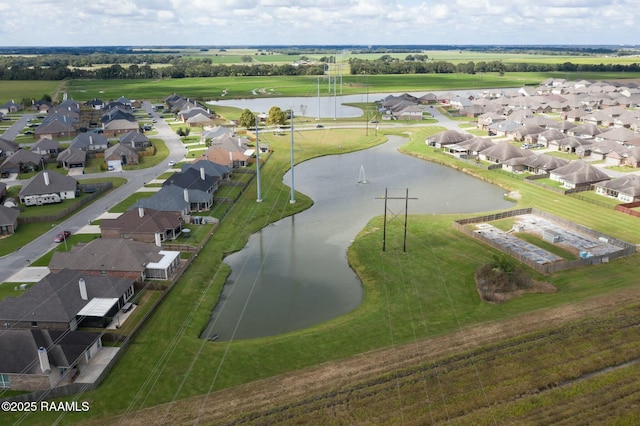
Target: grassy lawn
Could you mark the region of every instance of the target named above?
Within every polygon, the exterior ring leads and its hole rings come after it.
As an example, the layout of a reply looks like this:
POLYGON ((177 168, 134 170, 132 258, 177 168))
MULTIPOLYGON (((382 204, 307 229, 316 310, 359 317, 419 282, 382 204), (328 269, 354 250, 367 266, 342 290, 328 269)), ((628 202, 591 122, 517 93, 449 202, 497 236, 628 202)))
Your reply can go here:
POLYGON ((121 202, 109 209, 109 213, 124 213, 139 200, 145 198, 152 196, 154 192, 139 191, 141 192, 136 192, 121 202))

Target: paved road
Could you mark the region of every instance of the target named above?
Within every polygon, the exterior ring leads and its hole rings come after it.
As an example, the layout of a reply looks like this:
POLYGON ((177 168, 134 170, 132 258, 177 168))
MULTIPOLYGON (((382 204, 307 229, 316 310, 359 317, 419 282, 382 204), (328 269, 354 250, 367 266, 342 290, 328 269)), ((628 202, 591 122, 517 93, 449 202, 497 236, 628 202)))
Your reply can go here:
MULTIPOLYGON (((57 245, 53 241, 56 234, 62 230, 69 230, 73 233, 128 197, 149 182, 167 170, 169 160, 180 162, 185 156, 187 151, 180 139, 152 108, 151 103, 145 102, 142 107, 157 120, 156 127, 158 133, 157 137, 164 140, 170 152, 168 160, 152 168, 126 172, 115 172, 121 176, 127 178, 127 183, 105 195, 70 218, 59 223, 53 224, 51 230, 43 234, 15 252, 0 258, 0 283, 6 281, 13 275, 28 265, 28 261, 38 259, 57 245)), ((114 171, 97 174, 91 174, 91 177, 105 177, 114 176, 114 171)), ((24 185, 24 180, 19 183, 24 185)))

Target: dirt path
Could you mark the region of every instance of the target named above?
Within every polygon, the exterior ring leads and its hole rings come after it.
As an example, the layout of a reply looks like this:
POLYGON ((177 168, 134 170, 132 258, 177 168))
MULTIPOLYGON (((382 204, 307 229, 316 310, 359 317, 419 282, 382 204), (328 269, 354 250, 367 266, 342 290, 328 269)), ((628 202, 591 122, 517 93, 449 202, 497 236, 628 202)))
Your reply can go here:
POLYGON ((107 424, 120 423, 142 425, 195 423, 200 424, 216 424, 233 422, 250 413, 260 413, 313 399, 315 395, 325 394, 346 389, 353 385, 395 370, 419 365, 427 360, 448 356, 483 345, 514 337, 523 333, 560 325, 583 318, 603 315, 619 307, 640 302, 640 287, 601 297, 581 303, 525 314, 515 319, 478 325, 443 337, 420 341, 399 347, 386 349, 363 354, 347 359, 328 363, 206 395, 186 399, 130 413, 124 418, 117 416, 93 422, 91 424, 107 424))

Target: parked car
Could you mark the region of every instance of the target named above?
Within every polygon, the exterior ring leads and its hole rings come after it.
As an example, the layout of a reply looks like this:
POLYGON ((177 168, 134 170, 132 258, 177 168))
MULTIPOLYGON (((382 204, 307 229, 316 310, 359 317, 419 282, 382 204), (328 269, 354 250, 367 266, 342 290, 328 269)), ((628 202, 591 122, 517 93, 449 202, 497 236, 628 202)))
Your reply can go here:
POLYGON ((173 167, 175 165, 175 161, 169 161, 168 165, 170 166, 168 167, 173 167))
POLYGON ((324 126, 320 124, 316 125, 316 129, 317 128, 319 129, 324 128, 324 126))
POLYGON ((54 238, 54 242, 59 243, 63 242, 64 241, 70 237, 71 233, 70 231, 64 231, 60 233, 54 238))

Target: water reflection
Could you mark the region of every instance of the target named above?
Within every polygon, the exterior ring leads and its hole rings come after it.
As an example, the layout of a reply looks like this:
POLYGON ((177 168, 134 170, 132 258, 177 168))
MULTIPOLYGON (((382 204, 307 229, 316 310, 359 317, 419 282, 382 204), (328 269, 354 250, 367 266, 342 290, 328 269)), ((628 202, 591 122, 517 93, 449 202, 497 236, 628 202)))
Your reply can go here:
MULTIPOLYGON (((228 282, 224 287, 221 300, 212 312, 212 319, 202 337, 216 333, 223 339, 242 339, 274 335, 307 327, 342 315, 356 308, 362 301, 362 289, 357 277, 347 264, 346 251, 351 241, 372 217, 384 214, 384 203, 379 199, 389 187, 389 195, 404 196, 407 188, 410 196, 418 199, 409 201, 409 213, 459 213, 485 211, 506 208, 513 204, 504 200, 502 189, 448 168, 399 153, 396 149, 407 140, 392 136, 388 142, 375 148, 348 154, 323 157, 302 163, 295 168, 295 188, 315 200, 312 208, 272 224, 251 237, 243 250, 227 257, 225 262, 233 269, 228 282), (366 175, 366 183, 361 182, 361 175, 366 175)), ((287 173, 283 182, 290 183, 290 177, 287 173)), ((389 206, 398 210, 405 206, 389 206)))

